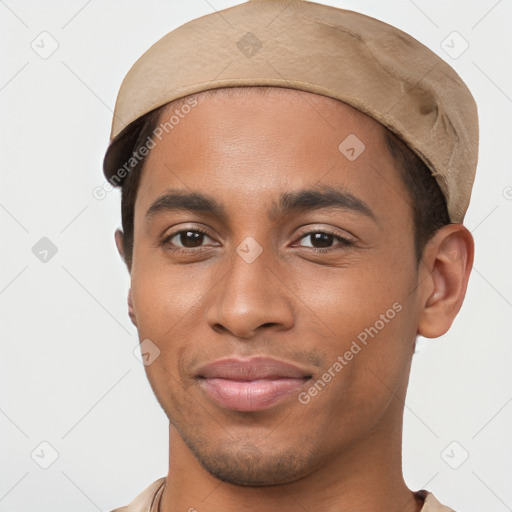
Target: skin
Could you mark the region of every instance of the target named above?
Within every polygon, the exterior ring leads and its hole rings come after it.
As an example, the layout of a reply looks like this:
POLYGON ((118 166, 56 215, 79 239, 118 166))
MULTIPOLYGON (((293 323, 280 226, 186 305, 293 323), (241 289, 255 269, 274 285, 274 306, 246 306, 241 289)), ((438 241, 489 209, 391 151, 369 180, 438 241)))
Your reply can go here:
MULTIPOLYGON (((385 143, 383 126, 342 102, 306 92, 274 88, 267 92, 251 89, 239 94, 221 92, 197 94, 198 105, 150 151, 141 179, 135 207, 134 247, 129 298, 130 316, 142 340, 149 338, 162 353, 146 370, 151 387, 169 419, 170 450, 168 476, 160 511, 253 511, 264 512, 317 510, 343 512, 359 510, 413 512, 423 505, 404 484, 401 465, 402 422, 405 397, 416 336, 438 337, 447 331, 462 304, 473 259, 473 239, 463 225, 448 225, 437 232, 427 245, 419 265, 414 256, 414 229, 409 198, 385 143), (216 406, 200 388, 196 369, 208 362, 228 356, 270 355, 308 369, 314 383, 344 354, 362 331, 374 324, 397 302, 402 308, 307 405, 299 402, 296 393, 263 411, 238 412, 216 406), (348 208, 307 209, 269 218, 268 213, 283 193, 326 186, 342 189, 368 204, 374 218, 348 208), (225 208, 226 218, 195 211, 161 211, 148 219, 146 213, 152 204, 169 189, 209 194, 225 208), (355 161, 349 161, 337 147, 350 134, 356 134, 367 148, 355 161), (248 237, 254 238, 264 251, 249 264, 235 250, 248 237), (194 244, 179 235, 163 243, 172 233, 201 227, 210 233, 194 244), (327 236, 322 245, 309 236, 327 229, 352 243, 327 236), (328 249, 326 253, 316 252, 314 247, 328 249)), ((116 232, 116 242, 122 257, 122 231, 116 232)))

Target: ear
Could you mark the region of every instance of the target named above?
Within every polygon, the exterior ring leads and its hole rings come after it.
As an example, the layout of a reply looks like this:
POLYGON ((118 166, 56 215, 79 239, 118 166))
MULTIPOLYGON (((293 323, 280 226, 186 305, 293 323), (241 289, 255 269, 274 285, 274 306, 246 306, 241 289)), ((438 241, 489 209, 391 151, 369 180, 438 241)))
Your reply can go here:
POLYGON ((131 287, 128 292, 128 308, 129 316, 131 320, 135 327, 137 327, 137 323, 135 314, 134 312, 132 299, 131 292, 131 287))
POLYGON ((118 252, 120 255, 124 263, 125 262, 126 263, 124 252, 123 243, 124 232, 120 229, 116 229, 115 234, 115 241, 118 252))
MULTIPOLYGON (((120 229, 115 230, 115 241, 117 249, 123 261, 126 263, 124 252, 123 241, 124 232, 120 229)), ((127 298, 128 310, 129 316, 133 324, 137 327, 136 317, 134 311, 131 293, 131 287, 128 292, 128 300, 127 298)))
POLYGON ((422 309, 418 326, 418 334, 428 338, 436 338, 447 332, 461 307, 466 293, 469 276, 472 268, 474 255, 474 242, 471 234, 462 224, 450 224, 440 229, 426 245, 422 262, 423 269, 420 273, 420 285, 424 293, 419 294, 422 309))

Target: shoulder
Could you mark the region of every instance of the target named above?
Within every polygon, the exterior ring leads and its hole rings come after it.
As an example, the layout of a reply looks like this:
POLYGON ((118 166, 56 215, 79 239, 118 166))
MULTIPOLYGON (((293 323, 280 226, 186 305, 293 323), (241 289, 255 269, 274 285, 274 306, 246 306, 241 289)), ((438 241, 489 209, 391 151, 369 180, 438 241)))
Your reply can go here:
POLYGON ((424 500, 424 504, 420 512, 455 512, 454 510, 446 506, 441 504, 435 497, 432 493, 425 490, 415 492, 416 495, 424 500))
POLYGON ((167 478, 163 477, 154 482, 143 491, 128 505, 111 511, 112 512, 150 512, 153 501, 159 490, 164 486, 166 479, 167 478))

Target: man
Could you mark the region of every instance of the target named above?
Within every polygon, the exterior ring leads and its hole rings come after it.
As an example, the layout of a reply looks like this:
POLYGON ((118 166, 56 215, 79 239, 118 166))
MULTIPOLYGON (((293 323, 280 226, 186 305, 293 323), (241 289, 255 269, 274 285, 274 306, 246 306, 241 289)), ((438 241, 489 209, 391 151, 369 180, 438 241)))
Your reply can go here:
POLYGON ((462 222, 468 205, 477 162, 478 128, 476 107, 470 92, 454 70, 419 42, 395 28, 360 14, 301 0, 254 0, 192 21, 165 36, 141 57, 125 78, 118 97, 104 171, 111 184, 122 186, 122 230, 116 232, 116 244, 130 272, 129 315, 139 334, 149 382, 169 420, 169 471, 120 511, 337 511, 450 511, 426 490, 412 492, 405 485, 401 466, 402 418, 411 362, 417 335, 433 338, 445 334, 462 305, 473 260, 473 238, 462 222))

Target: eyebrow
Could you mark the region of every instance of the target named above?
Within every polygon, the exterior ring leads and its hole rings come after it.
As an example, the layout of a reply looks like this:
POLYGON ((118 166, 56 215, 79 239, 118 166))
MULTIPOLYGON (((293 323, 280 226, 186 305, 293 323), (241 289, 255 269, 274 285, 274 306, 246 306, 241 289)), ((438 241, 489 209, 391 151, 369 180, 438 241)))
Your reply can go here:
POLYGON ((361 214, 376 221, 376 217, 370 208, 365 202, 348 191, 343 189, 339 189, 328 185, 324 185, 315 189, 309 189, 283 193, 278 203, 274 202, 268 216, 272 219, 292 213, 296 213, 327 208, 353 211, 361 214))
POLYGON ((146 214, 146 220, 150 220, 160 212, 175 211, 190 211, 210 214, 225 220, 227 219, 227 215, 223 206, 212 197, 197 192, 189 193, 178 190, 168 190, 165 194, 161 196, 151 205, 146 214))
MULTIPOLYGON (((376 217, 370 208, 365 202, 348 191, 325 185, 314 189, 307 189, 291 192, 286 192, 282 194, 278 202, 274 201, 268 213, 268 217, 272 220, 294 213, 312 211, 325 208, 347 210, 359 213, 375 221, 376 217)), ((228 217, 226 210, 216 199, 206 194, 195 192, 190 193, 175 189, 167 191, 153 202, 146 214, 146 220, 150 220, 161 212, 178 211, 188 211, 207 214, 217 217, 225 222, 228 217)))

